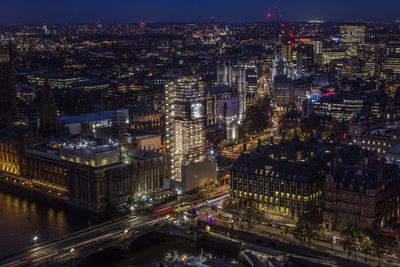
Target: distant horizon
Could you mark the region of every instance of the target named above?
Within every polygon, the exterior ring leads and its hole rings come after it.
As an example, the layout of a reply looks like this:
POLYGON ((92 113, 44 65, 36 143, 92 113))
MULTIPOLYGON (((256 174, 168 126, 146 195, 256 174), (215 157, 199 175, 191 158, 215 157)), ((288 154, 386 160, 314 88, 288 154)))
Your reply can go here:
POLYGON ((266 15, 267 11, 273 13, 273 7, 277 6, 279 14, 283 16, 283 20, 302 22, 312 20, 319 20, 329 22, 365 21, 372 22, 392 22, 399 20, 400 0, 383 0, 379 1, 369 0, 340 0, 332 1, 306 0, 294 2, 293 0, 246 0, 168 0, 149 0, 145 1, 131 0, 56 0, 42 0, 38 1, 24 0, 2 0, 0 7, 0 25, 31 25, 54 24, 87 24, 94 23, 99 18, 106 23, 133 23, 141 21, 153 23, 201 23, 209 21, 209 17, 214 17, 217 22, 240 22, 247 23, 267 21, 266 15))
MULTIPOLYGON (((163 24, 172 25, 177 24, 175 25, 192 24, 210 24, 210 20, 208 21, 146 21, 124 22, 106 22, 100 21, 100 23, 104 25, 127 24, 139 24, 143 22, 146 24, 163 24)), ((352 23, 380 24, 400 24, 400 19, 393 21, 369 21, 365 20, 353 21, 333 21, 311 20, 291 20, 291 22, 298 23, 308 23, 325 24, 325 23, 329 24, 352 23)), ((53 25, 57 26, 62 25, 92 25, 96 24, 96 20, 92 22, 77 22, 43 23, 37 23, 15 24, 4 24, 0 23, 0 26, 41 26, 45 25, 49 26, 53 25)), ((252 23, 257 24, 270 24, 270 21, 215 21, 215 24, 241 24, 239 23, 248 24, 252 23)), ((282 22, 286 23, 290 21, 282 20, 282 22)))

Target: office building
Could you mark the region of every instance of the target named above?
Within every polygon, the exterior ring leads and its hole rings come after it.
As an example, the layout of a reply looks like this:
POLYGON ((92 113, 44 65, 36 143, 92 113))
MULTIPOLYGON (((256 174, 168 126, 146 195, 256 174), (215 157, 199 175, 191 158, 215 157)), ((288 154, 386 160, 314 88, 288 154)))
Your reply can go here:
POLYGON ((252 200, 257 202, 260 207, 264 208, 270 218, 289 222, 297 219, 300 214, 322 207, 323 182, 325 177, 328 172, 327 162, 319 154, 320 144, 316 143, 309 143, 293 140, 293 141, 270 146, 259 151, 248 154, 242 154, 234 163, 231 170, 231 179, 230 184, 232 197, 247 200, 252 200))
POLYGON ((326 115, 331 116, 335 119, 341 121, 343 120, 348 121, 356 117, 361 110, 366 100, 365 96, 358 94, 353 94, 342 93, 338 94, 333 94, 323 96, 318 100, 312 102, 312 107, 315 114, 320 115, 326 115))
POLYGON ((219 126, 220 130, 221 128, 225 140, 230 141, 235 141, 238 137, 238 128, 239 108, 238 110, 239 104, 237 97, 231 97, 229 98, 224 98, 219 100, 218 103, 219 126))
MULTIPOLYGON (((358 130, 356 129, 352 130, 352 143, 366 150, 375 152, 379 157, 384 156, 391 146, 400 141, 400 126, 397 124, 391 124, 389 125, 380 127, 376 127, 368 129, 363 129, 358 130)), ((352 129, 356 127, 353 126, 352 129)))
POLYGON ((127 153, 128 161, 131 165, 130 190, 133 193, 132 198, 135 199, 141 199, 146 198, 153 193, 161 191, 163 188, 164 180, 168 178, 168 170, 167 166, 168 162, 165 154, 156 153, 156 152, 137 149, 129 149, 127 153))
POLYGON ((125 137, 128 130, 127 126, 129 125, 129 110, 124 108, 117 110, 106 111, 102 112, 90 113, 74 116, 68 116, 62 115, 58 117, 59 121, 69 133, 72 136, 86 136, 103 137, 110 136, 114 134, 118 135, 119 134, 125 137))

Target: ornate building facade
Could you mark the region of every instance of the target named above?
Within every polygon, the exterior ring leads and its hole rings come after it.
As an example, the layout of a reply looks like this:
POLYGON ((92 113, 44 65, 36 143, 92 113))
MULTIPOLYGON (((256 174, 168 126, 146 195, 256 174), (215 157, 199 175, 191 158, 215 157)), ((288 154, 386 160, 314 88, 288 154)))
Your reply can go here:
POLYGON ((0 47, 0 121, 4 121, 8 112, 12 117, 16 117, 16 93, 14 68, 14 49, 10 43, 9 45, 4 47, 0 47))
POLYGON ((59 126, 57 114, 57 108, 53 93, 47 79, 44 85, 39 94, 39 103, 40 125, 40 133, 45 137, 49 137, 54 136, 57 131, 59 130, 59 126))
POLYGON ((363 228, 372 227, 377 221, 382 227, 390 222, 395 222, 399 216, 400 175, 400 171, 397 165, 391 164, 386 164, 385 161, 377 161, 374 156, 358 160, 355 165, 339 164, 334 165, 330 174, 326 176, 325 185, 324 210, 323 214, 324 224, 327 229, 340 229, 351 225, 363 228))

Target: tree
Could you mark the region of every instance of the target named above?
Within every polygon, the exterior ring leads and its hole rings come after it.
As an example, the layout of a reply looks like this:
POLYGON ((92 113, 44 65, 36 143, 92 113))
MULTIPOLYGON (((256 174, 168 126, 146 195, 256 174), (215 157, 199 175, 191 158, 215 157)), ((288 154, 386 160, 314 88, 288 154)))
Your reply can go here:
POLYGON ((248 107, 246 114, 246 118, 243 123, 242 131, 246 133, 260 133, 271 125, 271 118, 272 110, 269 99, 266 98, 254 105, 248 107))
POLYGON ((335 121, 333 124, 333 126, 331 132, 331 138, 337 141, 343 141, 344 136, 348 133, 348 126, 345 122, 341 122, 335 121))
POLYGON ((380 266, 382 254, 383 255, 387 250, 393 250, 397 248, 398 244, 395 237, 390 235, 390 234, 384 232, 378 222, 376 222, 374 227, 370 229, 368 229, 368 235, 371 241, 372 249, 374 250, 375 254, 378 258, 379 264, 380 266))
POLYGON ((383 233, 379 226, 376 226, 369 230, 369 236, 372 242, 372 247, 374 251, 376 256, 378 257, 379 264, 379 266, 381 262, 381 258, 384 252, 384 245, 385 247, 384 237, 383 233))
POLYGON ((368 259, 368 255, 370 252, 372 248, 372 241, 368 235, 366 231, 361 231, 360 235, 358 237, 358 242, 360 246, 362 252, 364 253, 365 257, 365 261, 369 260, 368 259))
POLYGON ((322 216, 320 212, 316 210, 311 211, 303 213, 300 217, 293 231, 293 234, 296 239, 298 239, 303 242, 308 242, 308 247, 312 246, 311 245, 311 241, 313 240, 317 240, 321 234, 322 230, 322 216))
POLYGON ((231 199, 225 202, 223 207, 224 211, 232 215, 233 224, 232 225, 233 227, 236 223, 238 230, 243 230, 247 231, 254 227, 255 223, 262 221, 264 217, 264 212, 258 208, 257 203, 253 200, 235 199, 231 198, 231 199))
POLYGON ((354 252, 354 258, 357 259, 357 252, 359 244, 359 240, 361 239, 361 231, 359 228, 352 226, 348 226, 343 229, 341 234, 342 238, 342 242, 343 250, 346 251, 349 256, 354 252))

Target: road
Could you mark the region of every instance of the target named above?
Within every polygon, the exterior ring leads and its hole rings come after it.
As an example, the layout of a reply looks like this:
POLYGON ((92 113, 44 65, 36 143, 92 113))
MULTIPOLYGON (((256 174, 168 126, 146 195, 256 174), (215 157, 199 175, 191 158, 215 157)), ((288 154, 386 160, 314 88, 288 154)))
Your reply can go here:
POLYGON ((156 225, 166 220, 166 218, 156 218, 148 216, 139 216, 133 215, 123 219, 113 221, 93 227, 85 229, 76 233, 69 235, 57 240, 41 243, 30 247, 21 252, 2 259, 0 259, 0 266, 37 266, 46 263, 55 263, 70 258, 78 257, 80 253, 84 253, 85 251, 94 247, 98 247, 101 250, 102 245, 119 239, 123 239, 137 232, 144 228, 156 225))
MULTIPOLYGON (((186 199, 168 204, 154 212, 151 216, 141 215, 131 215, 85 229, 52 241, 44 242, 30 247, 20 252, 1 259, 0 260, 0 266, 36 266, 45 263, 56 263, 65 261, 71 258, 75 258, 90 249, 97 248, 102 249, 102 245, 106 245, 110 242, 126 238, 145 228, 159 224, 167 220, 167 214, 156 215, 165 209, 171 210, 175 203, 186 201, 192 198, 186 198, 186 199)), ((207 192, 206 196, 202 198, 194 197, 191 202, 191 208, 199 208, 208 204, 213 205, 229 195, 228 186, 222 186, 213 189, 207 192)))
POLYGON ((221 154, 222 156, 235 159, 235 158, 239 157, 241 152, 243 152, 243 146, 245 142, 247 151, 251 151, 257 148, 258 144, 258 140, 259 138, 264 146, 267 142, 269 142, 270 135, 270 131, 268 131, 253 139, 242 143, 230 145, 227 146, 222 149, 221 154))

